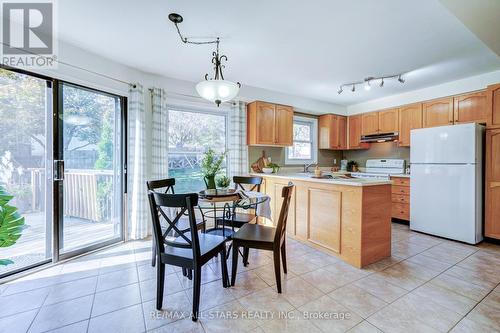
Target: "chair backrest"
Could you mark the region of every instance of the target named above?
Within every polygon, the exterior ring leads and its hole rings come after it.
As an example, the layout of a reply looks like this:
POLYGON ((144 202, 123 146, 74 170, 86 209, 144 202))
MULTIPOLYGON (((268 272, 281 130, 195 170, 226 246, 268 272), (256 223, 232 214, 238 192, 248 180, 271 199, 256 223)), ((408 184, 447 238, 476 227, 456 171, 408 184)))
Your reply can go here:
POLYGON ((255 191, 259 192, 263 179, 262 177, 254 176, 233 176, 233 181, 235 185, 235 189, 240 189, 246 191, 255 191), (253 185, 248 188, 245 188, 244 184, 245 185, 253 185))
POLYGON ((150 190, 148 194, 153 222, 153 229, 155 240, 155 244, 157 248, 157 253, 165 253, 165 245, 180 248, 192 249, 194 259, 200 257, 200 251, 197 227, 196 226, 196 219, 194 211, 194 207, 198 204, 198 194, 194 193, 182 194, 167 194, 155 192, 150 190), (187 230, 179 230, 176 225, 178 221, 186 212, 188 216, 190 228, 187 230), (180 240, 170 240, 165 237, 173 230, 180 238, 180 240), (166 208, 176 208, 178 211, 175 217, 169 217, 166 208), (166 231, 162 232, 160 221, 160 215, 166 221, 168 226, 166 231), (190 231, 190 237, 185 235, 190 231))
POLYGON ((283 187, 282 192, 282 196, 283 200, 278 221, 277 226, 274 242, 276 244, 281 244, 281 240, 285 237, 287 220, 291 197, 293 191, 294 185, 290 184, 287 186, 283 187))
POLYGON ((174 194, 175 178, 168 178, 164 179, 148 181, 147 182, 147 186, 148 190, 152 191, 156 191, 160 189, 165 189, 163 193, 169 193, 174 194))

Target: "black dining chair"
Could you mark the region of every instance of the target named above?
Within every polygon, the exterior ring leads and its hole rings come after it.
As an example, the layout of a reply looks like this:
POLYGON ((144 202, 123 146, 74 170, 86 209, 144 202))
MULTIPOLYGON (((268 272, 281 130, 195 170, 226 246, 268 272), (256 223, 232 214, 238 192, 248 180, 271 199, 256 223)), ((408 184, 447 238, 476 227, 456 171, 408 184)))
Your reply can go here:
MULTIPOLYGON (((166 194, 170 193, 171 194, 175 194, 174 185, 175 187, 175 178, 167 178, 165 179, 146 181, 148 190, 158 192, 160 191, 166 194)), ((180 218, 178 222, 177 228, 182 231, 182 230, 186 230, 190 228, 189 221, 186 215, 185 217, 180 218)), ((154 268, 156 261, 156 250, 155 241, 153 238, 152 249, 152 265, 154 268)), ((205 230, 205 223, 202 219, 197 225, 198 230, 205 230)), ((187 274, 184 270, 183 273, 186 277, 187 274)))
MULTIPOLYGON (((148 195, 153 219, 153 228, 157 253, 157 284, 156 309, 161 310, 163 302, 165 271, 165 265, 169 264, 193 271, 193 299, 192 320, 197 321, 200 301, 201 281, 201 268, 211 259, 220 254, 222 258, 226 257, 225 237, 198 232, 194 208, 198 203, 198 194, 194 193, 186 194, 166 194, 149 191, 148 195), (186 212, 191 227, 187 230, 180 230, 177 226, 179 219, 183 217, 186 212), (172 220, 165 212, 165 208, 177 208, 179 212, 172 220), (160 216, 164 218, 168 225, 166 232, 161 231, 160 216), (174 231, 177 236, 169 237, 170 231, 174 231)), ((222 284, 224 288, 229 287, 229 282, 226 261, 222 259, 221 263, 222 277, 222 284)))
POLYGON ((232 268, 231 285, 234 286, 236 279, 238 260, 239 247, 273 251, 274 267, 278 294, 281 293, 280 255, 283 263, 283 269, 285 274, 287 273, 286 254, 286 228, 289 206, 294 185, 283 186, 282 194, 283 200, 278 221, 276 228, 257 224, 245 224, 233 235, 232 240, 233 251, 232 260, 232 268))

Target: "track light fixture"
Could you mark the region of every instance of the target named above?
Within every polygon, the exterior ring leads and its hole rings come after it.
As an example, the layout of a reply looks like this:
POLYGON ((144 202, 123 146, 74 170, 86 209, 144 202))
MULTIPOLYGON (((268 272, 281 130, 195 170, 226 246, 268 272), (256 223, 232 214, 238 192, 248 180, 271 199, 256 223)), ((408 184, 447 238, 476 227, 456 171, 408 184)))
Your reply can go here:
POLYGON ((347 83, 340 85, 338 90, 337 93, 340 94, 343 92, 343 88, 346 87, 351 87, 352 85, 351 92, 355 92, 357 84, 358 85, 363 85, 365 90, 367 91, 371 90, 371 82, 375 81, 380 80, 380 82, 379 86, 382 87, 384 86, 384 80, 390 79, 394 79, 401 83, 401 84, 406 83, 402 76, 406 73, 400 73, 402 74, 398 74, 378 77, 368 77, 361 81, 347 83))

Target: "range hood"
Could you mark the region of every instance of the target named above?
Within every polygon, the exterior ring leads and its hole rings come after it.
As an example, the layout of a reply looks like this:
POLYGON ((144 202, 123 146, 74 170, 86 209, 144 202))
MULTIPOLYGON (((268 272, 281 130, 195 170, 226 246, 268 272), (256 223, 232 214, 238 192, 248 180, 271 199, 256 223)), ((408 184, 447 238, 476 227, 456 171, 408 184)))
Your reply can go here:
POLYGON ((384 142, 393 141, 397 141, 399 137, 399 132, 391 132, 387 133, 381 133, 377 134, 365 135, 361 136, 361 142, 364 143, 384 142))

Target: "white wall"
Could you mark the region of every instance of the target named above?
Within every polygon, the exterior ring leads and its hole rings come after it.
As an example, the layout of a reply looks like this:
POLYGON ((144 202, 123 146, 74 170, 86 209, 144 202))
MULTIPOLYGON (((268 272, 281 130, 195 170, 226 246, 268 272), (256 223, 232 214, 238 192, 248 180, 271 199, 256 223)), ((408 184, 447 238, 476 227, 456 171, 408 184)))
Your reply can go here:
POLYGON ((500 83, 500 70, 483 74, 434 86, 429 87, 404 93, 385 97, 353 105, 347 106, 347 113, 348 115, 384 109, 422 101, 464 93, 472 91, 484 89, 488 84, 500 83))

